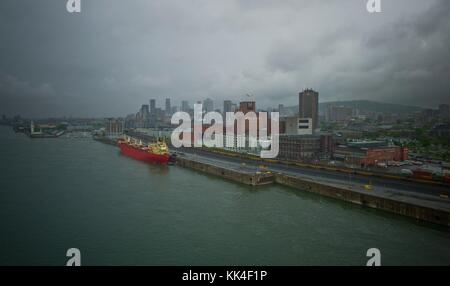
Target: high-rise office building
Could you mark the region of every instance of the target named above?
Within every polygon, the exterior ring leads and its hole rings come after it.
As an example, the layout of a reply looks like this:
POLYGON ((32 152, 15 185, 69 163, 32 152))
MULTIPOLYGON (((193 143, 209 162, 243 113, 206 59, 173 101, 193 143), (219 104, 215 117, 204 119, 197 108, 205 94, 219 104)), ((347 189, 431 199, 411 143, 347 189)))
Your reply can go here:
POLYGON ((232 103, 231 106, 231 110, 232 112, 236 112, 238 108, 238 107, 237 103, 232 103))
POLYGON ((214 111, 214 103, 212 99, 208 98, 203 101, 203 108, 206 113, 214 111))
POLYGON ((142 119, 148 119, 149 117, 149 105, 144 104, 141 108, 140 113, 142 119))
POLYGON ((314 131, 318 128, 318 122, 319 118, 318 117, 318 110, 319 102, 318 104, 319 93, 311 89, 307 89, 299 93, 299 117, 304 118, 312 118, 312 125, 314 131))
POLYGON ((234 112, 234 110, 232 110, 233 103, 229 100, 225 100, 223 106, 223 111, 224 113, 229 112, 234 112))
POLYGON ((185 112, 189 112, 190 109, 189 102, 184 100, 185 101, 182 101, 181 111, 185 112))
POLYGON ((150 99, 150 113, 153 117, 155 115, 156 103, 155 99, 150 99))
POLYGON ((171 103, 170 98, 166 98, 165 103, 165 110, 166 114, 170 115, 172 111, 171 108, 171 103))

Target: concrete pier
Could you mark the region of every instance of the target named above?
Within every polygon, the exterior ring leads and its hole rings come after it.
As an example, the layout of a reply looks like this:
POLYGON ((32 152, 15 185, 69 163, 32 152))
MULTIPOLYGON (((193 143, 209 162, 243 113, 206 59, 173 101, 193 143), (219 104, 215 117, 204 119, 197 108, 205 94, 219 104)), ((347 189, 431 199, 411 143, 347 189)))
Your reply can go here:
POLYGON ((275 182, 282 185, 317 194, 332 198, 365 206, 372 208, 410 217, 416 219, 443 225, 450 226, 450 212, 442 208, 433 208, 411 203, 370 194, 369 191, 367 193, 342 187, 333 186, 310 180, 291 176, 283 174, 275 174, 275 182))
POLYGON ((426 196, 418 197, 405 192, 403 194, 399 192, 394 195, 391 192, 379 190, 373 192, 369 189, 356 188, 355 185, 341 184, 335 182, 323 180, 316 180, 303 176, 295 176, 288 173, 280 172, 263 172, 256 170, 254 166, 239 164, 191 154, 185 154, 185 156, 178 156, 176 160, 178 166, 189 168, 198 171, 217 176, 240 183, 253 186, 265 185, 275 183, 300 190, 309 192, 344 201, 409 217, 420 220, 447 226, 450 226, 450 204, 447 200, 426 196))
POLYGON ((176 161, 178 166, 184 167, 203 172, 208 174, 215 175, 240 183, 253 186, 257 186, 271 184, 275 182, 275 177, 273 174, 258 172, 247 171, 244 169, 231 168, 224 166, 210 164, 206 162, 199 160, 183 158, 178 157, 176 161))

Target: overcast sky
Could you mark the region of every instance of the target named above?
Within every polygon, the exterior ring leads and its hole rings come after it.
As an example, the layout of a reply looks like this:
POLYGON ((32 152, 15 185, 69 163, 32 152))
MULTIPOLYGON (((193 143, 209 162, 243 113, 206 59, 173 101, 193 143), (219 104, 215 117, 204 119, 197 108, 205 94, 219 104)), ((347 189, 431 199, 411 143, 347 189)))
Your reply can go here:
POLYGON ((244 100, 246 93, 254 94, 258 107, 298 104, 298 92, 308 86, 320 92, 320 101, 363 99, 432 107, 450 100, 450 0, 382 0, 382 13, 369 14, 366 9, 366 0, 177 0, 81 0, 82 12, 71 14, 66 11, 66 0, 0 0, 0 114, 31 116, 122 116, 136 111, 151 98, 156 98, 158 106, 163 106, 165 98, 170 97, 176 106, 183 100, 194 102, 210 96, 217 104, 227 98, 236 101, 244 100))

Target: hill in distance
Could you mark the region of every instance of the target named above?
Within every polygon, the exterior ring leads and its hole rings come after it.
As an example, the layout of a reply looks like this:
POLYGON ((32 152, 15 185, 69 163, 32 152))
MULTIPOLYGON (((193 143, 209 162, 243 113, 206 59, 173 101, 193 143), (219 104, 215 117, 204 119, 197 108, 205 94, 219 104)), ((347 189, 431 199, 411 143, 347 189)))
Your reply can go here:
MULTIPOLYGON (((423 108, 415 106, 387 103, 373 101, 367 100, 352 100, 348 101, 321 102, 319 102, 319 114, 325 114, 327 109, 330 105, 350 107, 354 109, 358 109, 362 111, 381 113, 389 113, 402 115, 415 113, 423 110, 423 108)), ((298 112, 298 105, 295 106, 285 107, 285 116, 295 116, 298 112)))
POLYGON ((327 102, 319 103, 319 110, 321 113, 326 111, 327 107, 331 105, 350 107, 356 109, 367 111, 380 113, 409 114, 423 110, 421 107, 397 104, 379 102, 367 100, 355 100, 353 101, 343 101, 327 102))

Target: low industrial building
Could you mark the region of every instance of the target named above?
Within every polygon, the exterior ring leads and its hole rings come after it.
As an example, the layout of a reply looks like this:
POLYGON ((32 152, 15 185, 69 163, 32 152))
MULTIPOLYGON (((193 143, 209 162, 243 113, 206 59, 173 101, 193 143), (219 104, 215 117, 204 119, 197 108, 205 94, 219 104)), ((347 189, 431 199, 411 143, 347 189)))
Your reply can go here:
POLYGON ((408 160, 408 149, 405 147, 393 145, 383 141, 359 141, 355 142, 350 142, 345 145, 340 145, 335 148, 333 156, 335 159, 343 161, 347 163, 363 167, 375 166, 381 164, 386 164, 390 161, 403 161, 408 160))
POLYGON ((332 135, 328 134, 322 134, 320 135, 281 135, 279 139, 279 153, 278 158, 280 159, 294 161, 310 161, 315 159, 326 158, 330 157, 332 153, 334 148, 332 135))

